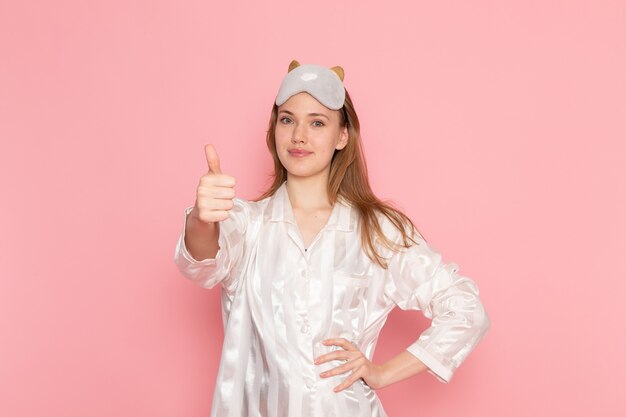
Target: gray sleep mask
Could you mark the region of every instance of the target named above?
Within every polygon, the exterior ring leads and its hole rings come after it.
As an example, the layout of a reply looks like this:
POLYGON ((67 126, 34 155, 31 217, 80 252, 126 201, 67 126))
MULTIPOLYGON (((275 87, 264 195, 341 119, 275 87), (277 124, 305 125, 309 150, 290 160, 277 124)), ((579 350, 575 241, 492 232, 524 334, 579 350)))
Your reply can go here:
POLYGON ((293 60, 289 67, 288 73, 283 80, 280 86, 276 99, 276 105, 280 106, 292 96, 301 92, 307 92, 325 106, 330 109, 334 110, 338 110, 343 107, 345 99, 345 89, 343 84, 344 72, 341 67, 336 66, 331 69, 318 65, 310 64, 300 65, 297 60, 293 60))

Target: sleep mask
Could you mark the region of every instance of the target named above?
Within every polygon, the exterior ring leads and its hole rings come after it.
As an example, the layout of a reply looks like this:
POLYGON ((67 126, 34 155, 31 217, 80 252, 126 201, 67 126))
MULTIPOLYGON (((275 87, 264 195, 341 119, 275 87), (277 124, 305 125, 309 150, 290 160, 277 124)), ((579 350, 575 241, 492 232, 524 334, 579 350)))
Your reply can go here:
POLYGON ((276 99, 276 105, 280 106, 292 96, 301 92, 307 92, 325 106, 330 109, 334 110, 338 110, 343 107, 345 99, 345 89, 343 84, 344 72, 340 66, 336 66, 330 69, 319 65, 310 64, 300 65, 298 61, 294 60, 289 65, 288 73, 284 78, 280 86, 276 99))

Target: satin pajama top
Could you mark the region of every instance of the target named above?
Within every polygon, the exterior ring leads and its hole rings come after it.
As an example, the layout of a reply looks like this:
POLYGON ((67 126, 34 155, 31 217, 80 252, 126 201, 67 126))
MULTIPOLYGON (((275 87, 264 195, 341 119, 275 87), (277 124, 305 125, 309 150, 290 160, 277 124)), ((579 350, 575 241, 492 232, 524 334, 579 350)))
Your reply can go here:
MULTIPOLYGON (((404 310, 420 310, 432 323, 406 349, 429 367, 427 371, 443 383, 449 383, 456 370, 488 331, 489 319, 480 300, 477 286, 471 279, 458 274, 458 264, 442 262, 442 255, 418 236, 418 244, 398 252, 380 249, 381 253, 390 258, 388 269, 383 269, 368 258, 362 247, 357 211, 339 197, 327 222, 306 251, 293 212, 284 182, 274 195, 257 202, 236 198, 228 219, 220 222, 219 249, 214 259, 194 260, 184 245, 184 227, 176 246, 174 260, 181 273, 205 289, 220 285, 224 331, 223 349, 212 404, 211 417, 332 417, 382 417, 386 414, 375 392, 361 379, 339 393, 332 392, 349 374, 320 378, 319 373, 344 363, 337 360, 315 366, 314 358, 334 348, 320 345, 323 339, 343 337, 351 341, 371 360, 381 330, 389 314, 396 306, 404 310)), ((380 219, 385 235, 400 243, 401 235, 382 214, 380 219)))

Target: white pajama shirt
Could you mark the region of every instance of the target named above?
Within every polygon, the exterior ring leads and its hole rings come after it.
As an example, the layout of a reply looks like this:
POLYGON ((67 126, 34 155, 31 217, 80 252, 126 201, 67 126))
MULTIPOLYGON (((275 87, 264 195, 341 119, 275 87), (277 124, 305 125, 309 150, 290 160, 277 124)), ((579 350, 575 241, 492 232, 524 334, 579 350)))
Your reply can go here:
MULTIPOLYGON (((195 260, 186 249, 184 242, 184 226, 175 250, 175 261, 182 274, 204 288, 221 287, 223 321, 225 333, 221 360, 213 398, 211 417, 308 417, 319 416, 382 417, 386 414, 376 394, 362 379, 337 394, 333 391, 350 373, 321 379, 319 373, 344 363, 338 360, 315 366, 315 357, 340 347, 321 346, 321 341, 330 338, 347 338, 371 361, 381 328, 395 306, 405 310, 420 310, 432 323, 406 350, 422 361, 439 381, 449 383, 456 370, 487 332, 490 324, 476 285, 472 280, 457 273, 459 267, 454 263, 443 263, 441 254, 418 237, 418 244, 397 253, 381 248, 381 253, 390 258, 388 269, 383 269, 368 258, 361 244, 358 212, 342 199, 338 199, 325 226, 306 250, 295 219, 284 182, 274 195, 258 202, 236 198, 228 219, 220 222, 219 249, 215 259, 195 260)), ((384 216, 379 215, 384 233, 396 242, 401 242, 401 235, 384 216)))

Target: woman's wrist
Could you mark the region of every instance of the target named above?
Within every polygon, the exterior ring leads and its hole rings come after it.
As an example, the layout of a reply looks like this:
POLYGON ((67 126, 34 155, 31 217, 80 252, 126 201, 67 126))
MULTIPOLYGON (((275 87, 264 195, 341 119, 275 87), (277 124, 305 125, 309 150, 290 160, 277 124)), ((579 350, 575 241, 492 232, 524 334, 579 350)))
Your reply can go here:
POLYGON ((219 249, 218 241, 219 235, 219 225, 216 221, 208 223, 203 221, 198 217, 195 206, 187 215, 185 230, 185 246, 193 258, 197 260, 210 259, 214 259, 219 249))
POLYGON ((393 358, 380 365, 379 368, 380 380, 377 389, 383 388, 408 378, 424 371, 428 369, 427 366, 411 353, 405 350, 393 358))

